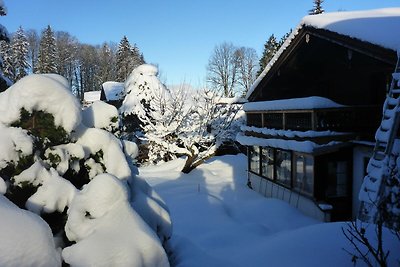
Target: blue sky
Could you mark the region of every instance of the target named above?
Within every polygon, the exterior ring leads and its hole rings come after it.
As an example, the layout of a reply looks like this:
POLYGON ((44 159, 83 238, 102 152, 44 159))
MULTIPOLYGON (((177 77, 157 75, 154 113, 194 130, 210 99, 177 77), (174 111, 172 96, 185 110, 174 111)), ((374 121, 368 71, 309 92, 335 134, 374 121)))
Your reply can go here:
MULTIPOLYGON (((75 36, 81 43, 98 44, 110 41, 118 43, 125 34, 132 43, 136 43, 144 55, 147 62, 159 64, 163 80, 170 84, 185 82, 197 86, 204 85, 207 62, 215 46, 225 41, 230 42, 238 46, 253 47, 260 56, 265 42, 273 32, 279 38, 291 28, 294 28, 313 5, 313 0, 287 0, 283 1, 267 0, 205 0, 199 1, 191 0, 115 0, 111 1, 97 0, 3 0, 8 10, 8 15, 0 18, 0 23, 4 25, 10 32, 14 32, 20 25, 25 29, 35 29, 40 31, 50 24, 55 31, 66 31, 75 36)), ((325 0, 323 7, 327 12, 336 11, 368 9, 400 6, 399 0, 325 0)))

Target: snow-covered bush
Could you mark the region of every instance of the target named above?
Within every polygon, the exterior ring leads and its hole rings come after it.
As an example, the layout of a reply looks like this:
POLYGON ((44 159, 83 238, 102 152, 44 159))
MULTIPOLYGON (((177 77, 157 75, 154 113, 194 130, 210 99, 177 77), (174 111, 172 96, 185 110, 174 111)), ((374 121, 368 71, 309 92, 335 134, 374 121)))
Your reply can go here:
MULTIPOLYGON (((58 264, 52 261, 50 266, 61 265, 59 252, 63 250, 63 259, 73 266, 128 266, 168 266, 168 260, 162 246, 171 236, 171 223, 168 211, 164 203, 145 181, 137 181, 132 160, 138 153, 137 145, 127 141, 122 141, 108 131, 115 131, 118 127, 118 114, 114 107, 100 102, 91 108, 82 111, 77 99, 72 95, 66 79, 54 74, 39 75, 35 74, 22 79, 0 95, 0 146, 0 192, 17 205, 41 216, 47 223, 57 240, 57 248, 52 244, 58 264), (98 253, 99 246, 87 245, 92 243, 103 244, 104 253, 98 253), (66 232, 65 243, 61 238, 66 232), (69 248, 70 242, 78 242, 69 248), (82 235, 76 234, 82 231, 87 234, 82 235), (66 221, 68 226, 64 229, 66 221)), ((20 266, 34 265, 37 259, 24 257, 24 262, 20 266)), ((0 266, 7 266, 7 257, 0 257, 0 266)), ((17 258, 21 250, 15 250, 12 257, 17 258)))
POLYGON ((120 109, 124 122, 131 121, 136 126, 126 128, 132 132, 140 130, 143 136, 137 135, 138 139, 142 139, 146 143, 148 151, 147 162, 157 163, 161 161, 167 161, 183 155, 187 155, 187 162, 183 171, 188 172, 207 158, 215 154, 218 149, 222 144, 233 143, 236 134, 240 129, 238 111, 241 106, 226 102, 220 102, 221 98, 208 90, 196 91, 184 87, 170 91, 161 83, 157 77, 158 70, 155 66, 144 64, 133 70, 125 84, 126 96, 120 109))

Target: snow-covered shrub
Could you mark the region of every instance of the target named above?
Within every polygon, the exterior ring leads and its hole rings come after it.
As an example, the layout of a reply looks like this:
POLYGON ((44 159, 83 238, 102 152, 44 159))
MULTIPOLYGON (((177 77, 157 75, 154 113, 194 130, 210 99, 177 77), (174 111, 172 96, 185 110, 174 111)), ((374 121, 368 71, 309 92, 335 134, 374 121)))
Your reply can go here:
POLYGON ((128 200, 128 192, 125 184, 115 177, 108 174, 103 174, 97 176, 77 194, 68 212, 69 215, 66 226, 66 233, 69 240, 76 241, 77 243, 63 250, 63 257, 65 261, 73 266, 146 266, 150 267, 157 266, 169 266, 167 257, 156 235, 135 211, 131 207, 128 200))
MULTIPOLYGON (((80 248, 92 240, 105 244, 113 239, 113 248, 102 254, 101 261, 104 266, 126 266, 127 262, 131 266, 169 266, 161 244, 171 237, 171 224, 168 211, 153 191, 143 185, 143 181, 135 182, 135 168, 132 164, 132 159, 139 153, 136 145, 127 141, 122 141, 108 131, 114 131, 118 124, 118 114, 115 109, 106 104, 100 104, 90 110, 93 121, 88 120, 88 115, 83 114, 85 125, 81 123, 82 111, 77 99, 72 95, 66 80, 59 76, 51 74, 41 75, 36 74, 23 78, 0 95, 0 143, 2 147, 0 154, 0 192, 19 206, 39 215, 43 218, 59 241, 57 245, 61 249, 65 248, 64 260, 74 265, 79 258, 79 266, 92 266, 94 254, 82 254, 80 248), (82 199, 93 199, 88 201, 96 205, 95 210, 111 209, 104 218, 98 218, 99 225, 89 223, 96 221, 91 218, 87 221, 73 219, 79 206, 89 204, 81 203, 82 199), (73 234, 67 232, 71 230, 75 232, 81 229, 98 233, 93 237, 75 239, 73 234), (68 239, 63 242, 61 237, 65 234, 64 228, 67 221, 74 226, 66 230, 68 239), (114 195, 117 199, 117 211, 113 211, 110 197, 114 195), (93 191, 104 187, 104 184, 109 185, 102 193, 93 191), (79 244, 66 248, 71 242, 80 240, 79 244), (125 245, 125 255, 119 254, 125 245), (84 197, 89 189, 90 193, 88 198, 84 197), (122 235, 121 229, 130 234, 122 235), (142 211, 139 216, 134 210, 142 211), (114 224, 108 219, 119 222, 114 224)), ((35 265, 35 258, 21 265, 35 265)), ((91 210, 90 214, 96 215, 96 211, 91 210)), ((84 217, 90 216, 85 213, 84 217)))
POLYGON ((157 163, 161 161, 167 161, 183 155, 187 155, 187 163, 183 170, 187 172, 194 168, 205 159, 215 154, 221 144, 234 143, 235 135, 240 129, 237 113, 241 106, 230 103, 219 103, 220 97, 207 90, 192 92, 185 87, 170 91, 157 78, 157 67, 150 65, 143 65, 133 70, 125 84, 126 96, 120 110, 125 125, 127 121, 132 121, 136 126, 128 128, 131 132, 141 130, 142 135, 136 136, 146 144, 148 152, 146 157, 142 157, 148 162, 157 163))
POLYGON ((97 128, 106 130, 110 132, 115 133, 119 130, 119 114, 117 108, 114 106, 106 103, 102 101, 96 101, 91 105, 82 111, 82 123, 86 126, 90 128, 97 128))

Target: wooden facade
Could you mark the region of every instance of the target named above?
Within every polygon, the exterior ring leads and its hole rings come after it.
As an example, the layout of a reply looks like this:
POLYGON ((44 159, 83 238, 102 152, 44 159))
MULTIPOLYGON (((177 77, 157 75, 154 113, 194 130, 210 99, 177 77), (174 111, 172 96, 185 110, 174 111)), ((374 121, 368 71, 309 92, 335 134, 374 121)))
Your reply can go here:
POLYGON ((249 174, 249 181, 253 188, 266 196, 280 198, 299 208, 306 213, 325 221, 347 220, 354 214, 352 204, 354 196, 353 183, 354 166, 353 151, 356 143, 372 142, 381 117, 383 103, 389 86, 390 80, 397 58, 397 52, 329 31, 303 26, 289 45, 280 55, 248 97, 250 103, 255 102, 302 98, 316 96, 326 98, 340 104, 340 107, 307 109, 302 108, 274 110, 263 109, 246 111, 247 125, 242 135, 249 137, 255 137, 259 140, 281 140, 262 146, 253 146, 248 144, 249 174), (300 142, 309 141, 315 144, 315 149, 308 151, 297 151, 295 146, 282 146, 282 141, 291 141, 300 142), (319 133, 325 131, 333 133, 324 135, 303 135, 285 136, 274 134, 277 130, 305 133, 306 132, 319 133), (274 129, 270 134, 255 129, 274 129))

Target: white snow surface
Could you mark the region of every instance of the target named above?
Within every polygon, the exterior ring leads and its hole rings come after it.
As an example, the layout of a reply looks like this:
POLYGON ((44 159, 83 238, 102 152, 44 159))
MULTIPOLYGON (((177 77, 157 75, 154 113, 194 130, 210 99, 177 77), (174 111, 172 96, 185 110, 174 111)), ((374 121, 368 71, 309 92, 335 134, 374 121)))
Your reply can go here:
MULTIPOLYGON (((247 158, 243 155, 215 157, 188 174, 182 174, 180 171, 184 163, 183 158, 159 165, 140 168, 140 176, 145 178, 168 204, 174 224, 174 231, 170 243, 174 255, 172 265, 179 267, 228 266, 274 266, 287 267, 298 266, 303 267, 322 266, 352 266, 351 257, 343 249, 353 251, 351 245, 342 233, 342 227, 347 228, 347 224, 343 222, 335 223, 320 223, 302 214, 297 210, 281 200, 265 198, 247 187, 247 158)), ((384 243, 386 248, 392 251, 389 256, 389 266, 396 266, 397 251, 400 244, 396 237, 384 230, 384 243)), ((374 233, 373 227, 368 227, 367 234, 371 241, 374 233)))
POLYGON ((310 26, 315 28, 324 29, 384 47, 396 51, 400 51, 400 35, 394 34, 400 27, 400 8, 396 7, 394 8, 387 8, 370 10, 356 11, 345 11, 319 14, 317 15, 305 16, 296 28, 292 32, 253 84, 246 94, 246 99, 248 99, 258 85, 278 59, 291 43, 303 26, 310 26))
POLYGON ((103 89, 104 89, 105 96, 107 100, 107 101, 120 100, 124 95, 124 83, 111 81, 107 81, 102 84, 103 89))
POLYGON ((322 144, 320 145, 314 142, 310 141, 303 141, 289 140, 269 138, 268 139, 255 137, 251 136, 247 136, 242 133, 238 133, 236 137, 236 141, 243 145, 248 146, 264 146, 278 148, 287 150, 291 150, 299 152, 310 153, 314 152, 315 150, 319 148, 332 146, 340 144, 340 142, 332 141, 326 144, 322 144))
POLYGON ((400 49, 400 37, 398 34, 394 34, 400 27, 400 10, 399 6, 394 8, 387 8, 370 10, 324 13, 317 15, 310 15, 303 18, 301 24, 321 29, 325 29, 330 31, 335 32, 374 44, 396 51, 400 49))
POLYGON ((118 128, 119 124, 118 120, 119 116, 117 108, 114 106, 106 103, 102 101, 97 101, 82 111, 82 123, 90 128, 94 128, 105 129, 109 131, 113 130, 118 128))
POLYGON ((5 267, 35 266, 40 267, 48 267, 61 266, 61 261, 60 252, 56 250, 51 231, 48 225, 38 216, 28 211, 20 209, 6 198, 0 194, 0 212, 1 216, 0 223, 0 266, 5 267))
POLYGON ((32 154, 33 146, 33 140, 27 133, 27 131, 20 128, 11 127, 7 127, 0 123, 0 169, 2 169, 12 162, 17 165, 21 156, 26 156, 32 154))
POLYGON ((309 109, 314 109, 333 108, 337 108, 344 107, 344 105, 339 104, 327 98, 316 96, 311 97, 297 98, 288 99, 284 99, 269 101, 250 102, 244 104, 244 111, 260 111, 281 110, 286 110, 309 109))
POLYGON ((8 125, 18 121, 20 117, 20 110, 23 108, 30 112, 37 110, 44 111, 53 115, 55 125, 62 127, 69 133, 79 125, 81 121, 81 107, 76 97, 72 94, 66 79, 59 75, 55 74, 33 74, 23 78, 6 90, 0 94, 0 123, 8 125))
POLYGON ((128 192, 124 183, 112 175, 106 174, 102 174, 95 177, 89 184, 85 185, 83 189, 74 199, 68 212, 69 215, 65 229, 68 238, 78 243, 64 249, 62 253, 63 259, 72 266, 129 266, 146 267, 169 266, 168 259, 156 235, 135 211, 131 207, 128 201, 128 192))
POLYGON ((7 185, 2 177, 0 177, 0 194, 4 195, 5 194, 7 189, 7 185))
POLYGON ((101 91, 90 91, 88 92, 84 92, 84 101, 88 103, 92 103, 96 101, 99 101, 101 96, 101 91))

